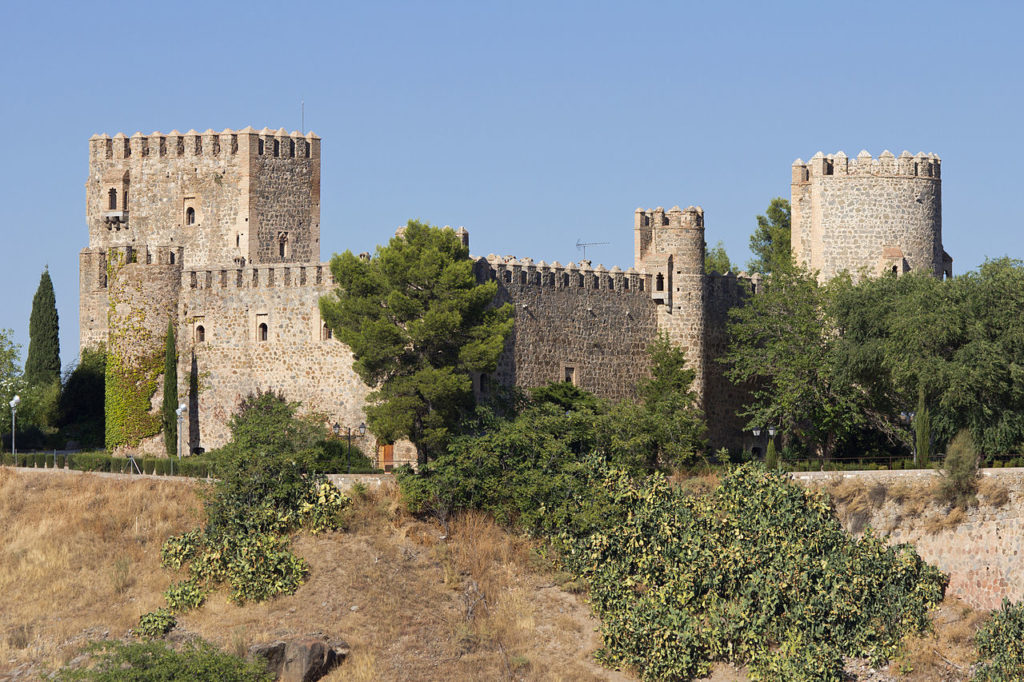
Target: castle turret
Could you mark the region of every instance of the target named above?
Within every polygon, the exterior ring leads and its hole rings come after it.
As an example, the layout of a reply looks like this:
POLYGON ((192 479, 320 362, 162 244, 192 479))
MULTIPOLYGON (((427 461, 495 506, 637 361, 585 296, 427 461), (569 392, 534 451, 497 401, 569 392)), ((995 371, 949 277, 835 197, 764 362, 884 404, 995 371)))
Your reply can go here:
POLYGON ((637 209, 635 213, 635 268, 651 276, 650 296, 659 304, 657 317, 659 330, 666 332, 674 344, 684 349, 688 363, 696 372, 695 389, 700 396, 704 394, 704 364, 706 359, 704 255, 705 249, 703 208, 691 206, 682 210, 677 206, 667 211, 659 207, 652 210, 637 209))
POLYGON ((932 272, 937 277, 952 275, 952 259, 943 251, 941 233, 941 162, 938 156, 919 153, 914 157, 904 150, 898 157, 886 149, 877 159, 864 150, 851 160, 842 152, 827 156, 819 151, 806 163, 797 158, 792 167, 792 252, 797 261, 820 273, 822 282, 845 270, 857 277, 863 271, 875 276, 884 272, 900 274, 913 270, 932 272))

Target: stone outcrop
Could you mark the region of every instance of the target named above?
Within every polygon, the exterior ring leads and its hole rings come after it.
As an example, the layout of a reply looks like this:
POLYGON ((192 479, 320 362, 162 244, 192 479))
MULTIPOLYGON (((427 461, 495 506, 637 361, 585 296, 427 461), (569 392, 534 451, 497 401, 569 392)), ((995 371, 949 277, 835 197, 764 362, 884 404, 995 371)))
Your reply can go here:
POLYGON ((273 642, 256 645, 250 648, 250 655, 254 658, 261 658, 266 661, 269 669, 280 682, 314 682, 322 678, 335 667, 343 662, 350 652, 348 644, 341 640, 331 640, 321 635, 311 635, 302 637, 277 640, 273 642))

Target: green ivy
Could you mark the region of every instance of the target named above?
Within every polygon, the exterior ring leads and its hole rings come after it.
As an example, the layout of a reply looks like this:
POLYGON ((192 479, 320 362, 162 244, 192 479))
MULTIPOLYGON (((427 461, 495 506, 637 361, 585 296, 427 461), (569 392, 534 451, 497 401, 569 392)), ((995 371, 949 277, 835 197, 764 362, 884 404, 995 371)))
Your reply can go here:
MULTIPOLYGON (((109 324, 108 353, 105 371, 106 448, 112 449, 122 446, 137 446, 143 439, 159 434, 161 426, 160 413, 152 413, 152 398, 156 391, 159 377, 163 369, 163 351, 154 345, 152 335, 144 326, 146 311, 142 306, 132 305, 126 318, 113 324, 118 304, 129 302, 116 295, 117 287, 111 286, 108 317, 109 324), (128 364, 121 356, 128 343, 143 347, 154 347, 153 351, 128 364)), ((113 284, 125 265, 123 253, 110 252, 106 269, 108 282, 113 284)))

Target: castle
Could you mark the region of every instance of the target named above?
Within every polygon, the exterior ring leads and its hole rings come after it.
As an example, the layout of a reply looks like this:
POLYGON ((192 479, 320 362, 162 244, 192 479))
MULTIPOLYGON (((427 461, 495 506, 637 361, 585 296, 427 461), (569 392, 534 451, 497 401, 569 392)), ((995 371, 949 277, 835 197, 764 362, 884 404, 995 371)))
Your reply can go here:
MULTIPOLYGON (((228 440, 227 421, 241 398, 258 388, 277 390, 344 430, 364 420, 363 406, 369 390, 352 370, 352 353, 333 337, 319 315, 318 300, 334 288, 328 264, 320 261, 320 139, 313 133, 246 129, 91 138, 86 196, 89 245, 80 254, 80 343, 83 348, 104 344, 108 352, 107 411, 108 444, 154 452, 162 450, 158 413, 164 338, 169 325, 177 331, 179 395, 189 397, 185 438, 189 449, 217 447, 228 440)), ((496 385, 532 386, 566 380, 608 398, 631 398, 637 381, 650 371, 646 347, 661 332, 686 351, 714 446, 756 446, 734 414, 744 395, 725 380, 718 358, 725 351, 727 312, 760 287, 760 275, 704 273, 704 212, 694 206, 634 212, 635 261, 629 269, 593 267, 589 261, 565 264, 490 255, 475 262, 476 277, 499 282, 499 301, 513 303, 515 326, 493 376, 474 376, 475 391, 485 395, 496 385)), ((825 276, 867 265, 872 271, 922 269, 948 274, 950 261, 941 247, 941 202, 938 157, 861 154, 852 162, 841 153, 793 165, 793 252, 825 276)), ((415 458, 409 444, 376 444, 368 434, 364 449, 378 452, 378 464, 385 467, 415 458)), ((468 232, 460 228, 458 235, 468 245, 468 232)))

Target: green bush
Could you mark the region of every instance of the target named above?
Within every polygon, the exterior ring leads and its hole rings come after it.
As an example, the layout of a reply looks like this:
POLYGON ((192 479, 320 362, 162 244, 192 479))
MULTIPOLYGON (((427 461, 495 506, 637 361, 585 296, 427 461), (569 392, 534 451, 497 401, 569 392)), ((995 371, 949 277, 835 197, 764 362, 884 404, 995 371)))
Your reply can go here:
POLYGON ((923 562, 910 545, 889 546, 869 531, 855 539, 843 530, 825 493, 796 486, 780 471, 770 471, 756 463, 742 465, 730 473, 710 496, 688 496, 657 474, 642 481, 593 463, 600 476, 595 489, 608 496, 613 507, 629 511, 614 528, 584 534, 562 533, 559 537, 563 567, 587 582, 591 603, 601 620, 605 646, 599 655, 606 664, 633 667, 643 679, 686 679, 705 676, 714 660, 748 663, 761 679, 840 680, 842 656, 865 657, 879 663, 895 654, 905 633, 922 631, 929 626, 927 611, 942 600, 946 579, 937 569, 923 562))
POLYGON ((86 649, 90 659, 89 667, 65 668, 59 671, 55 679, 61 682, 160 682, 168 680, 189 680, 195 682, 271 682, 274 678, 262 661, 249 662, 244 659, 219 651, 206 641, 186 643, 179 652, 166 643, 158 641, 124 643, 119 641, 104 641, 89 645, 86 649))
POLYGON ((967 430, 963 430, 954 437, 948 448, 939 482, 939 490, 942 497, 946 502, 956 507, 965 508, 977 503, 977 496, 979 471, 978 466, 979 456, 970 434, 967 430))
POLYGON ((206 592, 196 580, 190 579, 171 585, 163 594, 166 602, 172 612, 178 613, 200 607, 205 600, 206 592))
POLYGON ((50 458, 46 453, 33 453, 33 465, 37 468, 45 468, 50 458))
POLYGON ((72 456, 71 468, 83 471, 109 471, 111 457, 105 454, 93 453, 77 453, 72 456))
POLYGON ((172 613, 166 609, 158 609, 158 610, 141 615, 139 621, 138 627, 133 630, 134 634, 141 637, 148 638, 157 638, 162 637, 168 632, 176 626, 176 620, 172 613))
POLYGON ((154 474, 156 464, 158 460, 151 458, 143 458, 140 463, 143 473, 148 474, 154 474))
POLYGON ((977 632, 975 639, 979 655, 979 664, 974 677, 975 682, 1013 682, 1024 678, 1024 602, 1012 603, 1004 598, 1000 609, 994 612, 990 621, 977 632))

